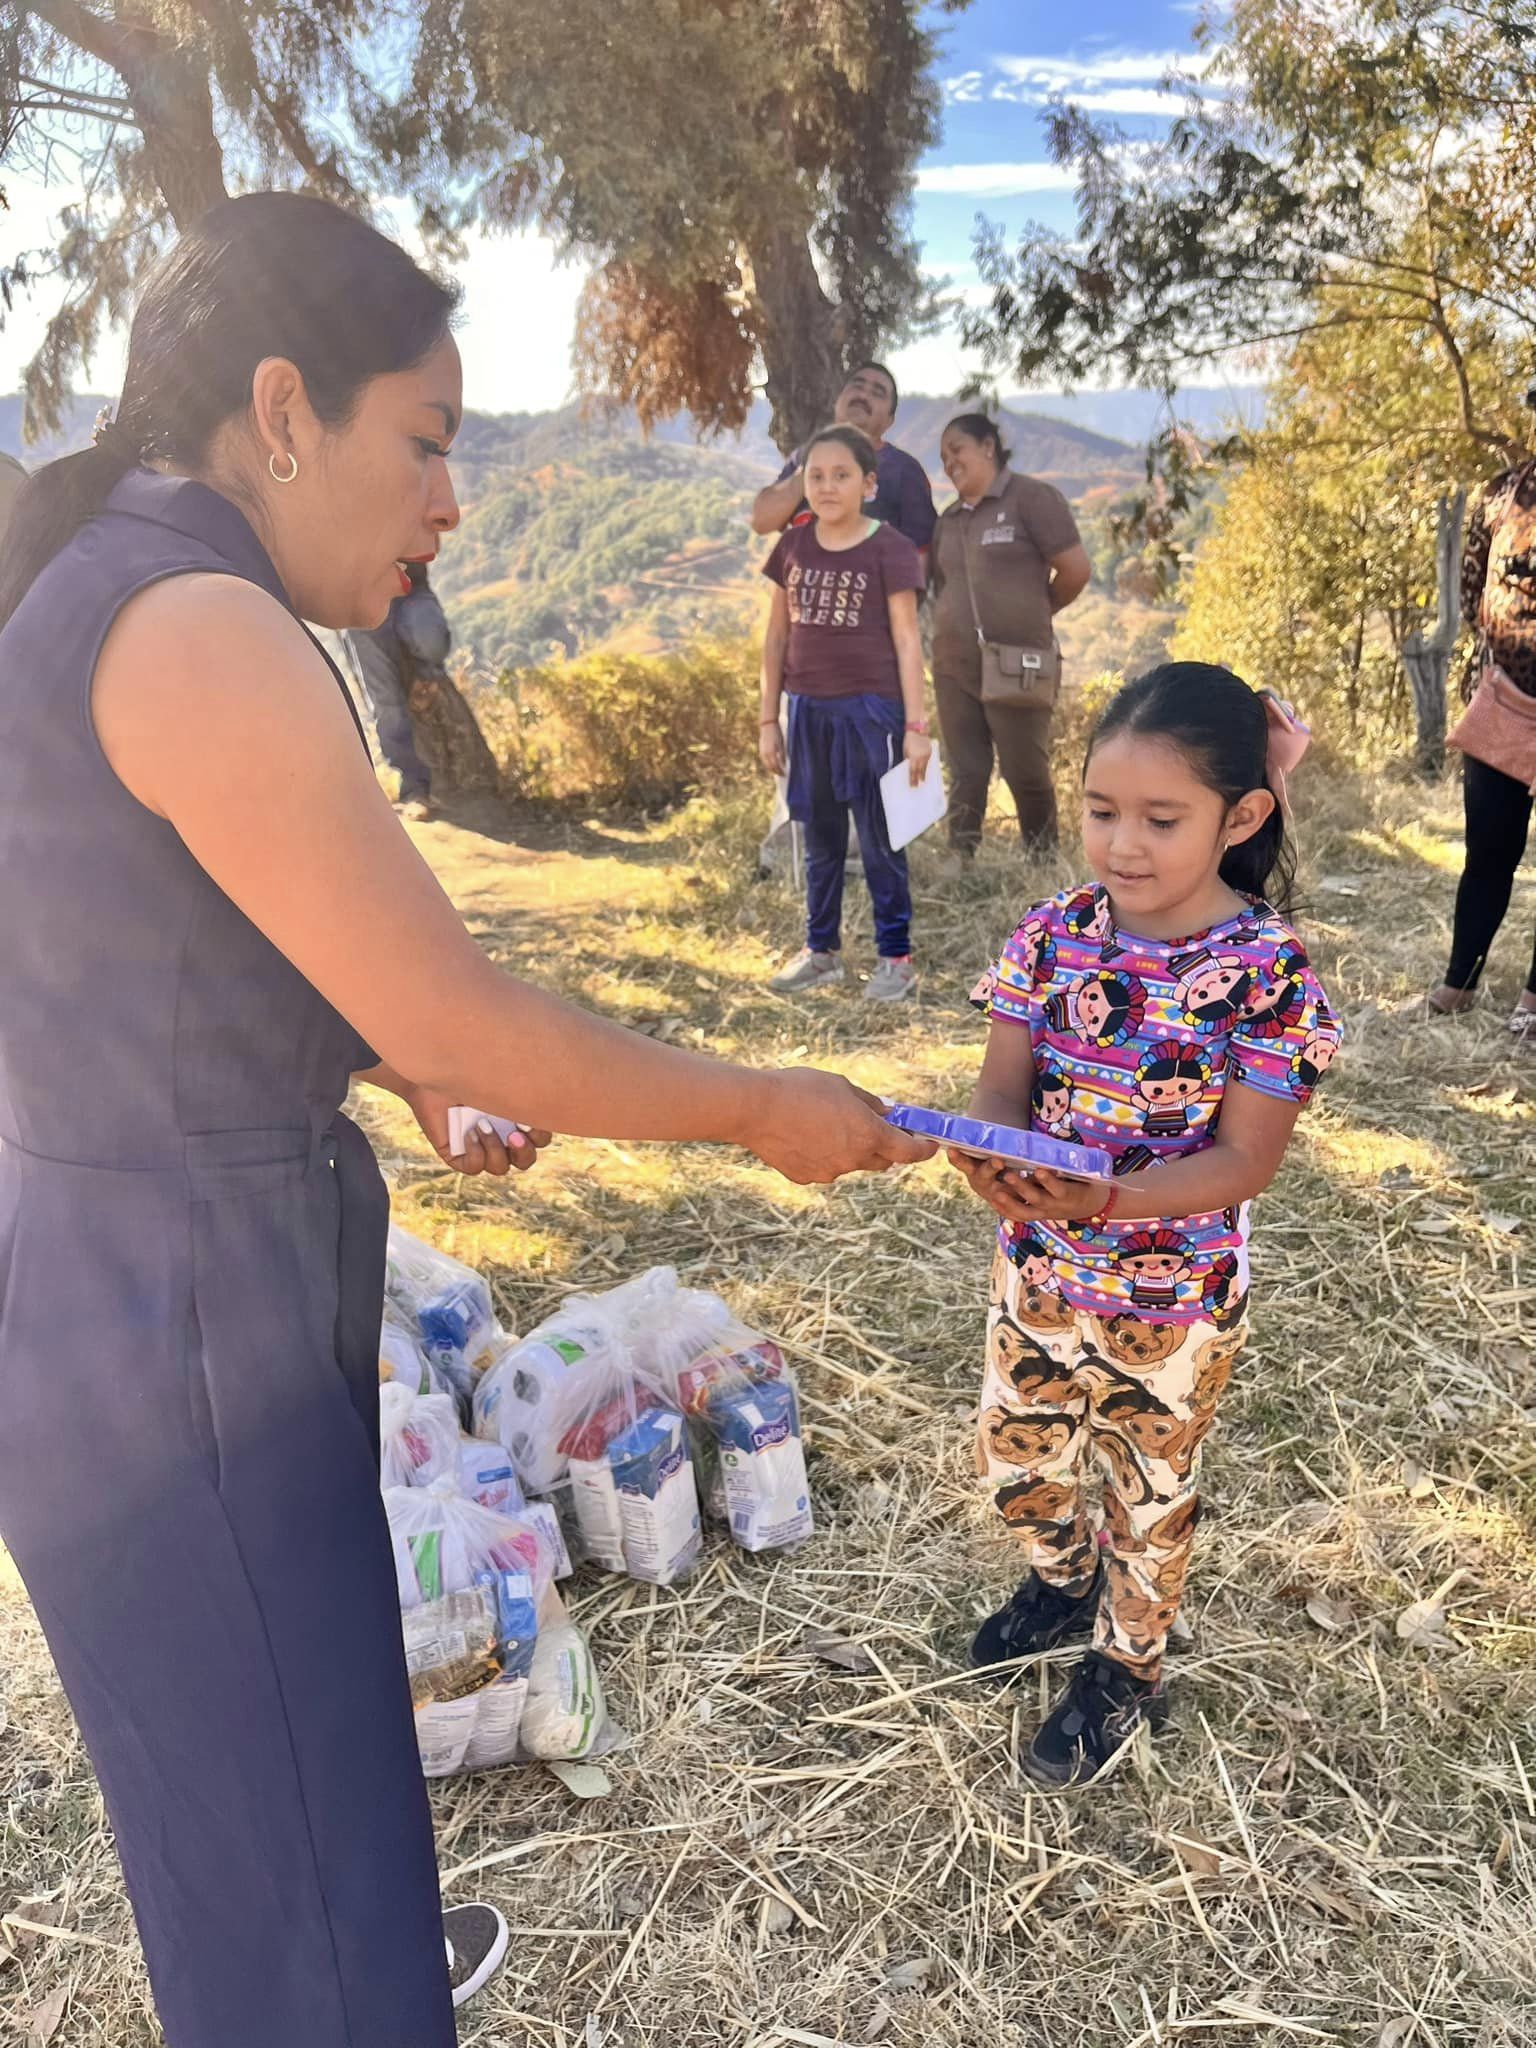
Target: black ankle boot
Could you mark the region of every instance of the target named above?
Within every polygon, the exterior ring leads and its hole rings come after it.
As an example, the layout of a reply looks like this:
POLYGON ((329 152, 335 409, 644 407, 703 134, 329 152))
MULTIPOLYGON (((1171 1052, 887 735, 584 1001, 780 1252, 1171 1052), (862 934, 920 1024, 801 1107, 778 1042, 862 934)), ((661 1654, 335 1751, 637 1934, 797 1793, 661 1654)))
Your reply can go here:
MULTIPOLYGON (((971 1645, 970 1660, 973 1667, 987 1667, 1049 1650, 1070 1637, 1089 1634, 1094 1624, 1102 1578, 1102 1567, 1096 1567, 1092 1583, 1082 1594, 1072 1595, 1050 1585, 1033 1572, 1000 1609, 983 1621, 971 1645)), ((1020 1675, 1016 1670, 997 1674, 1006 1682, 1020 1675)))
POLYGON ((1155 1734, 1168 1720, 1168 1703, 1161 1680, 1148 1681, 1097 1650, 1091 1650, 1073 1673, 1063 1695, 1020 1760, 1023 1771, 1038 1783, 1059 1788, 1091 1781, 1144 1720, 1155 1734))

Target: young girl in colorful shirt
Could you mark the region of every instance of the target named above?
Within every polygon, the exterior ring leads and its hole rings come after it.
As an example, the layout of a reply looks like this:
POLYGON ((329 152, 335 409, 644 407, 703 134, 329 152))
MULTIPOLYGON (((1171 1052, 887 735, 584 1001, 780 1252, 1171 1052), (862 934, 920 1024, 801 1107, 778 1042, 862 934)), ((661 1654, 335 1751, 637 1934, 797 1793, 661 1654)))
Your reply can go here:
POLYGON ((1340 1030, 1299 939, 1281 915, 1294 865, 1271 759, 1297 735, 1284 710, 1221 667, 1175 662, 1130 683, 1111 703, 1092 738, 1083 775, 1083 841, 1096 881, 1031 908, 972 997, 991 1019, 987 1050, 970 1113, 1102 1148, 1114 1158, 1114 1180, 1090 1185, 951 1153, 951 1161, 1000 1217, 977 1456, 1005 1520, 1027 1543, 1030 1576, 976 1635, 972 1661, 985 1667, 1040 1652, 1079 1632, 1094 1640, 1022 1763, 1037 1781, 1062 1785, 1091 1778, 1143 1719, 1155 1729, 1167 1718, 1160 1666, 1184 1584, 1198 1513, 1199 1448, 1246 1335, 1248 1205, 1275 1177, 1299 1113, 1336 1052, 1340 1030), (1081 1483, 1090 1450, 1104 1470, 1103 1543, 1081 1483))

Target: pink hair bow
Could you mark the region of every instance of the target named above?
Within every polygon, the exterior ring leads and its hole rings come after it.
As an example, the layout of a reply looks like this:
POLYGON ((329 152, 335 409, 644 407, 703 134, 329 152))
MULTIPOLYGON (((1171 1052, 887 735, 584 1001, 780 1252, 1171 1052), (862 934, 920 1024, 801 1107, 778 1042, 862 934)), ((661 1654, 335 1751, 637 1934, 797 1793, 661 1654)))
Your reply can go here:
POLYGON ((1258 692, 1263 703, 1268 729, 1266 767, 1284 812, 1290 812, 1287 778, 1298 766, 1311 741, 1311 729, 1286 702, 1269 690, 1258 692))

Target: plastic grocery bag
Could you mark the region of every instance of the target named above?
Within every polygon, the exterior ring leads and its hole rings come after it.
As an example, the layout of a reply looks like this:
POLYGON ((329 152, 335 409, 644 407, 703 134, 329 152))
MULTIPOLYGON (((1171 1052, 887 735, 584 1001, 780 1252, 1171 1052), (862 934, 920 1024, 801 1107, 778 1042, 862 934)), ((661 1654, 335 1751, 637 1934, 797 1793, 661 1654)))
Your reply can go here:
POLYGON ((456 1467, 459 1492, 463 1497, 499 1514, 515 1516, 525 1511, 524 1497, 508 1454, 498 1445, 460 1433, 458 1437, 456 1467))
POLYGON ((488 1285, 480 1274, 393 1224, 389 1231, 386 1293, 391 1302, 413 1319, 429 1358, 467 1411, 477 1375, 490 1363, 505 1340, 497 1320, 488 1285))
POLYGON ((583 1556, 607 1569, 622 1572, 649 1583, 668 1585, 685 1575, 698 1558, 703 1539, 696 1483, 685 1418, 660 1385, 626 1366, 590 1359, 570 1369, 553 1409, 562 1427, 556 1449, 567 1458, 567 1483, 583 1556))
POLYGON ((389 1487, 383 1495, 392 1541, 401 1609, 405 1612, 450 1593, 468 1591, 484 1572, 514 1571, 529 1575, 541 1606, 553 1588, 554 1562, 549 1545, 534 1527, 518 1517, 500 1515, 458 1495, 455 1475, 426 1487, 389 1487))
POLYGON ((393 1302, 386 1298, 380 1336, 380 1360, 379 1375, 381 1384, 397 1383, 421 1395, 448 1391, 428 1357, 413 1318, 409 1319, 393 1302))
POLYGON ((427 1777, 515 1762, 539 1624, 531 1579, 524 1573, 484 1573, 475 1586, 422 1603, 401 1616, 419 1751, 427 1777))
POLYGON ((474 1434, 500 1443, 509 1452, 523 1486, 531 1493, 547 1493, 566 1477, 567 1457, 559 1448, 563 1390, 572 1369, 588 1361, 627 1365, 630 1356, 620 1332, 626 1315, 620 1289, 602 1296, 574 1296, 555 1313, 501 1353, 478 1379, 473 1390, 472 1411, 474 1434))
POLYGON ((673 1372, 670 1389, 696 1433, 709 1439, 732 1537, 741 1547, 754 1552, 804 1543, 814 1531, 797 1388, 776 1343, 735 1323, 720 1343, 673 1372))
POLYGON ((381 1458, 381 1482, 384 1487, 427 1486, 447 1477, 458 1483, 460 1434, 457 1404, 445 1394, 416 1394, 399 1381, 382 1384, 379 1391, 381 1458))

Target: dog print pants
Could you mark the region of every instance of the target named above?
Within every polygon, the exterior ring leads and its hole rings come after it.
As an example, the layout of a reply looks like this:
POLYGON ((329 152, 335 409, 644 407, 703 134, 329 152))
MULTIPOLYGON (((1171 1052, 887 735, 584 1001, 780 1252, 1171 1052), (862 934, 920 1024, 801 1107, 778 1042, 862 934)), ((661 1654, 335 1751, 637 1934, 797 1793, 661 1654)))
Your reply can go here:
POLYGON ((1197 1486, 1200 1446, 1247 1335, 1244 1323, 1153 1324, 1128 1314, 1107 1317, 1076 1311, 1060 1294, 1035 1285, 999 1249, 993 1266, 985 1377, 977 1445, 977 1471, 991 1483, 1000 1515, 1027 1541, 1030 1563, 1043 1580, 1069 1593, 1088 1590, 1100 1559, 1099 1522, 1107 1532, 1095 1647, 1147 1679, 1156 1678, 1181 1596, 1199 1513, 1197 1486), (1104 1475, 1102 1519, 1084 1489, 1090 1452, 1104 1475))

